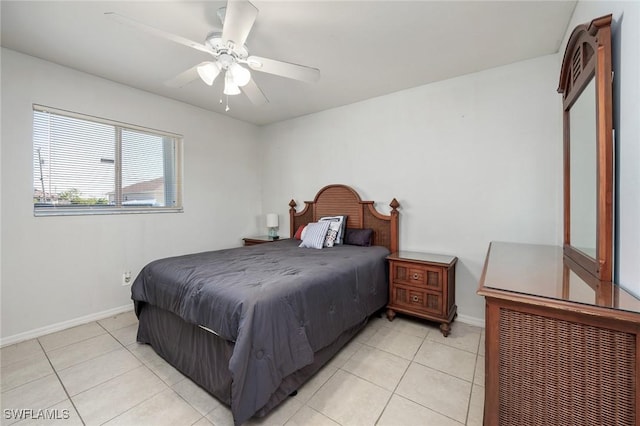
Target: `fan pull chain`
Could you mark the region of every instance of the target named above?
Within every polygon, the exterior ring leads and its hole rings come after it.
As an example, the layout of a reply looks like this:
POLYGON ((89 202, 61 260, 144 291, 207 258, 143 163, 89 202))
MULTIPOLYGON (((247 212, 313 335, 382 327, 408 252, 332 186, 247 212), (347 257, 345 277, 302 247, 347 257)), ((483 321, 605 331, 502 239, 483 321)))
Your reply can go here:
MULTIPOLYGON (((226 97, 226 101, 225 112, 227 112, 231 109, 230 108, 228 104, 228 94, 226 97)), ((219 104, 223 104, 223 102, 222 97, 219 101, 219 104)))

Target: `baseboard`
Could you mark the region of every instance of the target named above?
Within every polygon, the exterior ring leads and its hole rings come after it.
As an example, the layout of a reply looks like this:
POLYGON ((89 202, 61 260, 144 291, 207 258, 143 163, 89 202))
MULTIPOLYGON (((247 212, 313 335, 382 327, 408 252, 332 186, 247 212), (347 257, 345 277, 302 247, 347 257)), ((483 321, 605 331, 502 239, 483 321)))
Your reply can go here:
POLYGON ((478 327, 485 328, 485 319, 483 318, 478 318, 469 316, 462 314, 458 314, 456 321, 457 321, 470 325, 476 326, 478 327))
POLYGON ((0 338, 0 347, 2 347, 38 337, 55 332, 76 326, 103 319, 122 313, 133 310, 133 304, 128 304, 123 306, 118 307, 81 317, 69 320, 32 330, 7 337, 0 338))

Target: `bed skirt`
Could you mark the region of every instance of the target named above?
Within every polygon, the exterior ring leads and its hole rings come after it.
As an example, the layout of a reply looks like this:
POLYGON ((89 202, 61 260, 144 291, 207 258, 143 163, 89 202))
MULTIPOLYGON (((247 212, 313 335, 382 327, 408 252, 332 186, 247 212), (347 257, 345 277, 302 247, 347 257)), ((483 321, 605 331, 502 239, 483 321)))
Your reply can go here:
MULTIPOLYGON (((223 339, 211 332, 207 331, 200 327, 186 322, 177 315, 149 304, 141 304, 138 314, 139 322, 137 341, 152 346, 156 353, 177 369, 226 405, 231 406, 231 388, 232 378, 228 367, 235 343, 223 339)), ((338 352, 350 340, 367 324, 367 318, 363 322, 343 332, 334 342, 314 353, 314 362, 284 378, 279 388, 273 393, 268 401, 254 416, 262 417, 267 414, 310 378, 338 352)))

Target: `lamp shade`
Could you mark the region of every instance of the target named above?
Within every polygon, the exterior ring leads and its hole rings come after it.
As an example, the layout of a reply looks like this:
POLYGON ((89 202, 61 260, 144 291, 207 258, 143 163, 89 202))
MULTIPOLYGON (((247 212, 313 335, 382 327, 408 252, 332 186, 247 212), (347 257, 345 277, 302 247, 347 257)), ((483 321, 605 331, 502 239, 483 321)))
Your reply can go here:
POLYGON ((196 69, 200 77, 207 85, 211 86, 216 78, 220 72, 220 69, 217 63, 211 62, 205 62, 197 67, 196 69))
POLYGON ((229 72, 231 72, 234 82, 237 86, 242 87, 246 85, 250 81, 251 77, 250 71, 243 67, 237 63, 233 63, 229 68, 229 72))
POLYGON ((278 215, 274 213, 268 213, 266 217, 266 223, 267 227, 271 228, 278 227, 278 215))
POLYGON ((241 93, 241 92, 238 86, 234 81, 231 73, 228 69, 225 74, 225 84, 223 92, 226 95, 237 95, 241 93))

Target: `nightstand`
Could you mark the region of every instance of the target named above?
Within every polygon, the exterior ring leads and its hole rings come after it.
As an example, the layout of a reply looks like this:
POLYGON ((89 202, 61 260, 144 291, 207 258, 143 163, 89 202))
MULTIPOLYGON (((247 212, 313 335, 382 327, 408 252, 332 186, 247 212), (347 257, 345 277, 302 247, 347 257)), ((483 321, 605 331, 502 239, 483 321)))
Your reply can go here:
POLYGON ((455 267, 458 257, 417 252, 400 251, 387 256, 389 267, 389 303, 387 307, 387 317, 391 322, 395 317, 397 312, 441 323, 440 328, 443 335, 447 337, 450 331, 450 324, 457 314, 457 307, 455 303, 455 267))
POLYGON ((262 236, 256 236, 243 238, 244 244, 244 246, 249 246, 267 243, 271 243, 271 242, 283 240, 288 238, 278 238, 274 239, 273 237, 269 237, 269 236, 264 235, 262 236))

